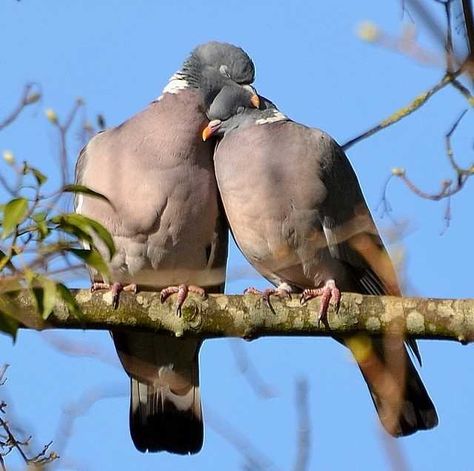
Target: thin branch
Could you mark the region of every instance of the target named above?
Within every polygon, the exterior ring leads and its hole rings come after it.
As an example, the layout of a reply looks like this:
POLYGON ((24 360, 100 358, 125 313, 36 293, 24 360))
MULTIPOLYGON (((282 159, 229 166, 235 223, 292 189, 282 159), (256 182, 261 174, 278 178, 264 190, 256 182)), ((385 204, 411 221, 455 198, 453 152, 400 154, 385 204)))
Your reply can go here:
POLYGON ((428 101, 431 97, 442 89, 447 85, 451 83, 460 75, 461 71, 459 70, 453 73, 446 73, 440 81, 428 90, 419 95, 406 106, 398 110, 390 116, 369 130, 350 140, 343 144, 342 147, 345 151, 357 143, 396 123, 416 111, 428 101))
POLYGON ((26 464, 29 464, 29 459, 26 455, 22 448, 22 444, 23 445, 29 441, 23 442, 18 441, 12 433, 9 427, 7 422, 0 418, 0 427, 2 427, 7 435, 7 446, 11 446, 11 447, 16 449, 26 464))
POLYGON ((309 388, 308 382, 306 378, 302 378, 296 382, 296 406, 298 418, 297 443, 297 454, 294 471, 306 471, 309 467, 310 450, 311 440, 311 427, 309 417, 308 390, 309 388))
POLYGON ((75 102, 63 124, 58 120, 56 115, 51 119, 50 117, 50 122, 57 128, 59 135, 59 160, 61 171, 61 186, 63 187, 69 183, 69 166, 68 157, 67 140, 69 133, 69 131, 76 117, 78 112, 84 105, 84 101, 79 97, 75 102))
POLYGON ((233 341, 230 344, 238 368, 241 374, 257 396, 267 399, 277 395, 276 391, 274 387, 266 383, 249 357, 241 342, 233 341))
POLYGON ((458 165, 454 158, 454 152, 452 148, 451 138, 467 111, 466 109, 456 120, 445 136, 446 148, 446 154, 451 165, 456 174, 456 178, 454 182, 450 180, 443 180, 439 191, 435 193, 429 193, 420 189, 409 179, 404 169, 394 169, 391 174, 402 180, 409 189, 418 196, 424 199, 436 201, 451 197, 462 190, 468 180, 474 173, 474 163, 468 168, 463 168, 458 165))
POLYGON ((38 101, 41 96, 39 92, 33 92, 34 88, 38 86, 34 83, 30 83, 25 85, 22 94, 18 103, 14 109, 0 122, 0 131, 7 127, 9 125, 13 123, 25 108, 29 105, 38 101))
POLYGON ((400 445, 400 441, 393 437, 387 434, 384 430, 380 430, 381 439, 385 449, 390 466, 391 470, 396 471, 407 471, 411 468, 407 465, 406 459, 402 452, 400 445))
MULTIPOLYGON (((5 378, 4 380, 4 376, 9 366, 9 364, 5 364, 0 367, 0 386, 4 385, 6 380, 5 378)), ((1 413, 1 408, 0 411, 1 413)))
POLYGON ((55 441, 57 448, 61 454, 64 454, 70 439, 73 434, 74 424, 79 417, 83 416, 98 402, 105 399, 115 398, 124 396, 126 393, 119 384, 106 384, 108 385, 97 386, 89 389, 82 393, 75 401, 71 401, 63 407, 63 411, 60 419, 60 423, 57 429, 55 441))
POLYGON ((230 444, 241 454, 244 459, 244 469, 250 471, 257 471, 272 470, 277 471, 278 467, 253 444, 252 441, 247 438, 247 434, 243 434, 236 429, 227 421, 220 417, 212 410, 206 410, 206 424, 230 444))
POLYGON ((177 317, 173 299, 160 303, 160 293, 144 292, 136 294, 123 293, 118 310, 113 308, 111 292, 92 292, 88 290, 72 290, 76 300, 83 312, 81 319, 72 316, 63 302, 59 302, 46 322, 37 314, 35 301, 25 292, 16 297, 18 317, 21 323, 36 329, 65 328, 120 330, 121 329, 157 332, 168 332, 179 337, 183 336, 204 338, 241 337, 249 340, 263 336, 329 336, 362 333, 376 335, 398 332, 400 323, 407 337, 428 339, 451 340, 466 343, 474 341, 474 299, 452 299, 406 298, 343 293, 340 309, 337 314, 331 308, 328 317, 329 329, 316 321, 320 300, 313 300, 302 306, 298 299, 274 302, 274 315, 257 295, 210 295, 206 301, 195 295, 190 295, 182 309, 183 317, 177 317))
POLYGON ((470 93, 468 89, 457 80, 453 80, 452 85, 452 86, 460 92, 466 99, 471 106, 474 106, 474 98, 472 94, 470 93))
MULTIPOLYGON (((6 413, 7 403, 4 401, 0 401, 0 412, 4 417, 0 417, 0 428, 3 429, 4 435, 0 435, 1 438, 0 443, 0 471, 6 470, 4 456, 8 455, 12 450, 16 450, 26 465, 43 465, 51 462, 59 458, 56 452, 52 451, 47 454, 53 442, 50 442, 44 446, 42 450, 33 457, 28 457, 23 447, 29 447, 32 436, 23 441, 16 438, 7 420, 3 418, 6 417, 6 413)), ((0 385, 4 384, 3 377, 9 365, 5 365, 0 368, 0 385)))

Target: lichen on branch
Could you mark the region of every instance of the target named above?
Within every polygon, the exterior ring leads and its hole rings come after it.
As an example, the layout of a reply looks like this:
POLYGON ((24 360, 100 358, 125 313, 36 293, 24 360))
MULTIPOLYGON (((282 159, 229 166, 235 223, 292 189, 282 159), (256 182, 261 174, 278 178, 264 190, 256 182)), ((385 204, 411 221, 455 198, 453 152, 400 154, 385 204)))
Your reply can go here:
POLYGON ((177 316, 173 298, 161 304, 159 293, 143 292, 136 294, 122 293, 119 308, 114 310, 110 292, 98 292, 92 293, 88 290, 71 290, 83 313, 80 319, 69 313, 65 303, 59 300, 46 322, 37 314, 34 300, 25 292, 17 297, 19 320, 25 326, 36 329, 57 328, 100 329, 120 329, 168 332, 177 336, 197 336, 202 338, 235 337, 250 339, 266 336, 324 336, 361 333, 373 335, 383 335, 387 333, 400 333, 400 328, 408 338, 451 340, 467 343, 474 340, 474 299, 452 299, 406 298, 382 296, 368 296, 344 292, 338 314, 330 307, 328 319, 329 328, 316 320, 320 301, 314 300, 302 306, 298 297, 283 301, 277 300, 273 302, 274 314, 257 295, 227 295, 221 294, 209 295, 206 300, 191 294, 182 308, 182 317, 177 316))

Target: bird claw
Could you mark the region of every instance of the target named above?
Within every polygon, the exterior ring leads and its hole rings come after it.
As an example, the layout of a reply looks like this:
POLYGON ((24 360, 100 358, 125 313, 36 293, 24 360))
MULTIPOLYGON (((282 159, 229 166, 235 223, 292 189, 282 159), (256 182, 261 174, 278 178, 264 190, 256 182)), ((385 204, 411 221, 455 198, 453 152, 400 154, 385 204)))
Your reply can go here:
POLYGON ((262 291, 259 290, 253 287, 250 287, 244 290, 244 294, 254 294, 262 297, 262 299, 267 306, 272 312, 276 316, 276 313, 272 305, 270 296, 275 296, 281 299, 287 298, 291 300, 291 292, 287 289, 282 287, 272 288, 268 288, 262 291))
POLYGON ((119 307, 120 299, 120 295, 122 291, 128 292, 132 292, 133 294, 137 294, 137 284, 132 284, 124 285, 119 282, 115 282, 112 284, 101 282, 93 282, 90 289, 92 293, 93 292, 104 289, 105 290, 110 290, 112 297, 112 305, 115 310, 119 307))
POLYGON ((92 293, 99 290, 106 289, 110 289, 111 287, 112 286, 108 283, 100 282, 93 282, 91 285, 90 290, 92 293))
POLYGON ((339 310, 341 297, 341 293, 336 285, 334 280, 328 280, 323 287, 312 289, 305 289, 300 298, 300 303, 303 305, 310 300, 321 296, 321 303, 318 315, 318 328, 322 321, 327 328, 328 326, 328 322, 327 318, 329 305, 333 304, 335 308, 336 314, 339 310))
POLYGON ((204 289, 198 286, 192 285, 181 284, 178 286, 170 286, 161 290, 160 295, 160 302, 163 303, 167 300, 170 295, 177 293, 176 315, 179 317, 182 317, 182 306, 187 298, 189 291, 199 295, 204 299, 206 299, 207 295, 204 289))

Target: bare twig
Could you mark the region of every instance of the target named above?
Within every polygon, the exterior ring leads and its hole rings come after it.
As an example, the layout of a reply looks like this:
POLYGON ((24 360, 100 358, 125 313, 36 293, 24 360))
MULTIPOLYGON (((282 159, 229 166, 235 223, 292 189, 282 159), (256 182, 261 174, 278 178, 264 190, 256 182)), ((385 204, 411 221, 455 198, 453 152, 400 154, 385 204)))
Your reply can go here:
POLYGON ((419 95, 406 106, 398 110, 375 126, 367 131, 352 139, 343 144, 342 147, 345 151, 357 143, 396 123, 416 111, 422 106, 435 94, 449 84, 460 75, 461 71, 459 70, 453 73, 446 73, 440 81, 428 90, 419 95))
POLYGON ((69 166, 68 157, 67 140, 70 129, 78 112, 84 105, 84 101, 80 98, 77 98, 66 119, 61 123, 55 114, 50 114, 49 119, 52 124, 57 128, 59 136, 59 160, 61 171, 61 187, 63 187, 69 183, 69 166))
POLYGON ((277 394, 274 387, 267 384, 258 371, 246 352, 241 342, 237 341, 232 341, 230 343, 238 369, 255 393, 257 395, 263 398, 268 398, 275 397, 277 394))
POLYGON ((415 185, 408 177, 404 169, 395 169, 392 174, 402 180, 411 191, 421 198, 436 201, 451 197, 463 189, 464 186, 467 181, 474 173, 474 162, 469 168, 463 168, 458 165, 454 158, 454 152, 452 148, 451 137, 467 111, 467 109, 461 113, 445 136, 446 148, 446 153, 449 161, 453 169, 456 173, 456 177, 454 182, 450 180, 443 180, 439 191, 435 193, 429 193, 422 190, 415 185))
POLYGON ((91 388, 86 391, 75 401, 64 406, 63 411, 57 431, 55 441, 58 450, 63 454, 70 440, 75 422, 78 418, 84 415, 98 402, 105 399, 122 397, 127 393, 120 384, 109 384, 91 388))
POLYGON ((9 366, 9 364, 5 364, 0 367, 0 386, 4 385, 6 381, 6 377, 4 380, 4 376, 9 366))
MULTIPOLYGON (((48 451, 53 442, 50 442, 43 447, 42 451, 30 458, 22 447, 30 446, 31 436, 24 440, 20 440, 16 438, 7 420, 0 416, 0 427, 4 432, 4 437, 1 435, 2 440, 0 440, 0 468, 2 471, 6 470, 4 456, 8 455, 12 450, 16 450, 26 465, 43 465, 51 462, 59 458, 56 452, 52 451, 48 453, 48 451)), ((4 384, 3 377, 8 366, 9 365, 4 365, 0 370, 0 385, 4 384)), ((6 402, 2 401, 0 403, 0 413, 5 415, 7 406, 6 402)))
POLYGON ((9 125, 13 123, 25 108, 29 105, 39 101, 41 96, 40 92, 33 91, 39 87, 33 83, 29 83, 25 85, 19 101, 17 105, 0 123, 0 131, 7 127, 9 125))
POLYGON ((206 413, 206 421, 209 426, 237 450, 244 457, 244 469, 249 471, 278 470, 277 466, 266 456, 259 450, 255 446, 247 437, 238 431, 227 421, 221 418, 213 411, 207 410, 206 413))
MULTIPOLYGON (((443 6, 446 19, 446 35, 433 16, 419 0, 409 0, 410 4, 417 12, 436 39, 444 43, 446 66, 446 72, 442 79, 427 91, 419 95, 406 106, 398 110, 389 117, 367 131, 348 141, 342 146, 344 150, 401 120, 420 108, 435 94, 450 83, 465 96, 471 106, 474 106, 474 100, 469 91, 457 79, 460 75, 467 73, 473 76, 474 63, 472 46, 474 42, 474 28, 472 24, 472 8, 463 1, 464 13, 470 53, 467 57, 460 59, 455 56, 454 52, 452 34, 452 22, 450 8, 451 0, 435 0, 443 6)), ((368 25, 361 35, 371 41, 403 53, 425 63, 436 63, 434 56, 429 54, 415 42, 414 29, 406 28, 403 36, 395 41, 372 25, 368 25)), ((402 5, 403 11, 408 11, 403 0, 402 5)))
POLYGON ((445 225, 443 232, 448 228, 452 217, 451 208, 451 198, 462 190, 469 178, 474 175, 474 163, 465 168, 461 167, 455 160, 451 140, 455 131, 468 110, 464 110, 456 120, 446 134, 445 139, 446 154, 450 164, 456 175, 454 181, 448 179, 442 180, 439 192, 431 193, 422 190, 416 185, 412 181, 407 175, 406 169, 400 168, 393 168, 391 174, 387 179, 383 187, 382 195, 380 204, 384 214, 390 214, 391 208, 387 198, 388 186, 392 178, 396 177, 403 181, 409 190, 421 198, 433 201, 439 201, 445 199, 447 203, 444 214, 445 225))
POLYGON ((384 430, 380 430, 381 439, 383 443, 387 456, 392 471, 407 471, 410 469, 408 465, 400 447, 400 442, 396 439, 387 434, 384 430))
POLYGON ((471 106, 474 106, 474 98, 472 94, 470 93, 468 89, 457 80, 453 80, 452 85, 452 86, 460 92, 466 99, 471 106))
POLYGON ((309 387, 308 382, 306 378, 302 378, 296 382, 296 407, 298 418, 298 428, 296 436, 297 440, 297 452, 296 461, 294 467, 294 471, 304 471, 309 469, 311 437, 311 429, 309 417, 308 391, 309 387))
POLYGON ((76 341, 72 342, 71 340, 60 335, 59 333, 50 331, 42 333, 41 338, 53 348, 63 354, 76 357, 80 357, 91 358, 104 364, 122 369, 116 354, 109 354, 97 345, 90 343, 76 341))

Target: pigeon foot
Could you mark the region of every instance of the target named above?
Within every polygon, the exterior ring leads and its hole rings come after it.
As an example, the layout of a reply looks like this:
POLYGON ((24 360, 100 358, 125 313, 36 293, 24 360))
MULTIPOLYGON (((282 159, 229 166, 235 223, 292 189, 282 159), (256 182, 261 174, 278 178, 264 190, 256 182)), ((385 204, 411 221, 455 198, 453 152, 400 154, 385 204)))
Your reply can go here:
POLYGON ((271 303, 271 296, 274 296, 280 299, 292 299, 291 294, 291 288, 286 284, 282 284, 275 288, 268 288, 262 291, 259 290, 253 287, 250 287, 244 290, 244 294, 253 294, 261 296, 264 302, 269 308, 272 312, 272 313, 276 315, 276 313, 271 303))
POLYGON ((91 292, 94 292, 98 290, 110 290, 112 294, 112 305, 114 309, 118 309, 120 298, 120 293, 123 291, 127 292, 131 292, 136 295, 137 291, 137 284, 132 284, 124 285, 119 282, 115 282, 112 284, 101 282, 93 282, 91 286, 91 292))
POLYGON ((182 315, 182 306, 187 297, 189 292, 197 294, 206 299, 206 293, 204 289, 198 286, 192 285, 181 284, 178 286, 170 286, 161 290, 160 297, 161 303, 164 303, 169 296, 173 294, 177 293, 176 313, 180 318, 182 315))
POLYGON ((331 302, 335 307, 337 313, 340 305, 341 293, 334 280, 328 280, 323 287, 314 289, 305 289, 302 294, 299 303, 304 304, 310 300, 321 296, 321 303, 318 318, 318 327, 322 321, 328 327, 327 316, 328 308, 331 302))

